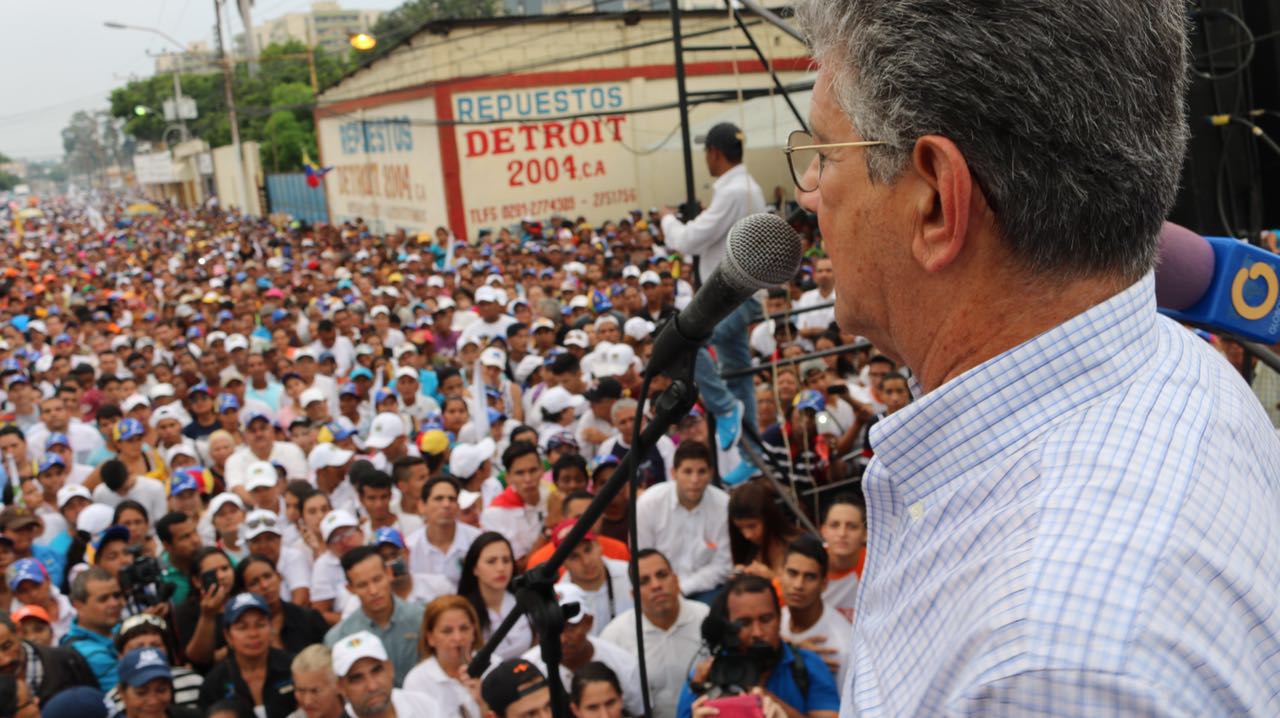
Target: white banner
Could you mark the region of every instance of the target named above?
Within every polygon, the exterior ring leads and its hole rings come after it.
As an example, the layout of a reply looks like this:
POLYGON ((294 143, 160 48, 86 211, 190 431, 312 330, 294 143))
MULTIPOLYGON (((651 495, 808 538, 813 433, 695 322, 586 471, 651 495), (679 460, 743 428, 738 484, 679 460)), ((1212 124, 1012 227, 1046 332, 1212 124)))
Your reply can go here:
POLYGON ((178 182, 177 171, 168 152, 158 152, 149 154, 135 154, 134 159, 135 175, 139 184, 166 184, 178 182))

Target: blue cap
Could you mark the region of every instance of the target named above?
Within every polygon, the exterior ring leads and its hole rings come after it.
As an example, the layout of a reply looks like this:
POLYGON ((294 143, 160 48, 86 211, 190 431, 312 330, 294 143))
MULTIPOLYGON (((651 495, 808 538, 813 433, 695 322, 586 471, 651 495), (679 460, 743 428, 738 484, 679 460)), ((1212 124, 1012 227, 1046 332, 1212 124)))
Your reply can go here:
POLYGON ((503 397, 501 390, 486 385, 485 390, 486 397, 492 399, 502 399, 503 397))
POLYGON ((333 437, 333 441, 343 441, 359 433, 354 429, 344 427, 340 424, 336 423, 331 423, 326 425, 326 427, 333 437))
POLYGON ((249 592, 245 592, 237 595, 228 602, 223 614, 223 623, 224 627, 231 625, 249 610, 257 610, 266 615, 270 615, 269 608, 263 599, 255 594, 249 592))
POLYGON ((38 584, 44 583, 48 578, 47 572, 39 560, 31 557, 17 560, 6 570, 6 580, 11 590, 16 590, 23 581, 32 581, 38 584))
POLYGON ((156 679, 164 679, 172 682, 172 671, 164 652, 154 647, 145 647, 132 650, 125 654, 120 660, 118 667, 119 681, 135 688, 140 687, 156 679))
POLYGON ((189 397, 197 393, 202 393, 211 396, 211 392, 209 386, 203 382, 199 382, 191 387, 187 392, 187 396, 189 397))
POLYGON ((271 314, 270 318, 273 323, 277 323, 283 320, 288 316, 288 312, 283 309, 276 309, 271 314))
POLYGON ((270 416, 260 411, 256 411, 248 414, 247 416, 243 417, 243 426, 247 428, 252 425, 255 421, 260 420, 268 421, 269 425, 272 421, 270 416))
POLYGON ((184 472, 170 481, 170 496, 175 496, 185 491, 193 490, 198 492, 199 486, 195 478, 188 473, 184 472))
POLYGON ((352 370, 349 376, 350 380, 353 381, 358 378, 362 377, 373 381, 374 375, 368 368, 361 366, 352 370))
POLYGON ((437 412, 433 412, 424 417, 421 427, 421 431, 436 430, 443 430, 444 427, 443 422, 442 415, 437 412))
POLYGON ((489 407, 487 410, 487 417, 489 424, 497 424, 507 419, 506 415, 502 411, 489 407))
POLYGON ((47 450, 57 446, 65 446, 69 448, 71 445, 68 437, 65 433, 55 432, 49 435, 45 442, 44 447, 47 450))
POLYGON ((353 395, 358 397, 358 390, 354 383, 349 382, 342 385, 339 392, 339 396, 353 395))
POLYGON ((392 389, 388 387, 380 388, 375 392, 374 404, 375 406, 380 403, 389 398, 398 398, 397 393, 392 389))
POLYGON ((239 401, 234 394, 226 393, 218 395, 217 404, 217 412, 221 413, 232 410, 238 411, 241 407, 239 401))
POLYGON ((385 527, 375 530, 373 545, 390 544, 396 546, 397 548, 404 549, 405 545, 403 537, 400 531, 394 528, 389 527, 385 527))
POLYGON ((793 401, 793 407, 801 409, 811 409, 815 411, 821 411, 825 410, 825 400, 822 394, 815 390, 803 390, 793 401))
POLYGON ((325 350, 327 351, 323 351, 319 354, 318 361, 321 362, 331 360, 335 360, 335 356, 332 351, 325 350))
POLYGON ((146 431, 141 422, 132 418, 125 418, 117 423, 114 430, 116 440, 119 441, 142 437, 146 431))
POLYGON ((105 699, 105 694, 98 689, 86 686, 77 686, 62 690, 40 706, 41 718, 107 718, 110 712, 105 699))
POLYGON ((65 333, 60 333, 54 337, 53 342, 55 345, 65 343, 73 343, 73 340, 71 336, 65 333))
POLYGON ((592 475, 600 468, 608 466, 616 466, 620 464, 618 457, 612 454, 596 455, 592 460, 590 467, 592 475))
POLYGON ((234 319, 234 315, 231 311, 227 310, 221 310, 217 315, 216 320, 218 324, 224 321, 234 319))
POLYGON ((266 290, 271 288, 272 286, 270 279, 266 277, 259 277, 256 281, 256 286, 260 289, 266 290))
POLYGON ((186 337, 193 339, 198 338, 202 336, 202 331, 200 327, 196 326, 192 326, 187 329, 186 337))
POLYGON ((38 465, 38 473, 42 473, 56 466, 66 467, 65 461, 58 454, 50 452, 46 452, 41 458, 38 465))
POLYGON ((107 527, 94 543, 95 556, 100 553, 103 546, 113 540, 122 540, 127 542, 130 537, 130 533, 127 527, 118 524, 107 527))

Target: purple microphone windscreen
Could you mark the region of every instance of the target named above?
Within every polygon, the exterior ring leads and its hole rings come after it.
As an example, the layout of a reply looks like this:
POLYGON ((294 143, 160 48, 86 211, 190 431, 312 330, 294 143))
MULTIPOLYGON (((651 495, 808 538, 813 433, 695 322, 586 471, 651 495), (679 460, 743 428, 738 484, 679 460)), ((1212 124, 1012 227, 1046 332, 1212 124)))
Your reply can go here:
POLYGON ((1215 264, 1215 255, 1209 242, 1192 230, 1166 221, 1161 231, 1155 280, 1157 306, 1181 312, 1197 303, 1204 295, 1212 281, 1215 264))

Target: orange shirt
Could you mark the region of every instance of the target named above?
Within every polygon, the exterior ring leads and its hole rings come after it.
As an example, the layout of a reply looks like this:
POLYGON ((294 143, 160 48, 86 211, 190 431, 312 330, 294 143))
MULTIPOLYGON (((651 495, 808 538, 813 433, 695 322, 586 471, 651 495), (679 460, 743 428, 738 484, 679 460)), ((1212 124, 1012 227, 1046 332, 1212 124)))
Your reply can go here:
MULTIPOLYGON (((603 555, 608 558, 624 561, 630 561, 630 553, 625 543, 602 535, 597 535, 595 539, 600 545, 603 555)), ((552 543, 548 542, 541 547, 530 553, 526 566, 527 570, 547 561, 552 555, 557 547, 552 543)), ((562 566, 559 573, 563 575, 564 570, 562 566)))

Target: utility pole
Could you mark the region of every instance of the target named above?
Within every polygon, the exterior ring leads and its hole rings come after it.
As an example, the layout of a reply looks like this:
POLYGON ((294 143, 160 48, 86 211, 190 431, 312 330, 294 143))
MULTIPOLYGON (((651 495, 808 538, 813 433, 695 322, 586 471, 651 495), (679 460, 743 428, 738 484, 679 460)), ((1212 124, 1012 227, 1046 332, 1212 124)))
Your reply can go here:
POLYGON ((214 0, 217 25, 217 39, 219 56, 223 67, 225 95, 228 110, 231 136, 237 163, 239 179, 239 192, 240 210, 242 214, 249 214, 248 181, 240 138, 233 86, 234 77, 232 61, 224 46, 222 28, 222 0, 214 0))
POLYGON ((248 75, 252 77, 256 76, 258 69, 257 63, 258 55, 257 39, 254 34, 251 13, 252 0, 237 0, 239 11, 245 31, 245 50, 248 62, 248 75))

